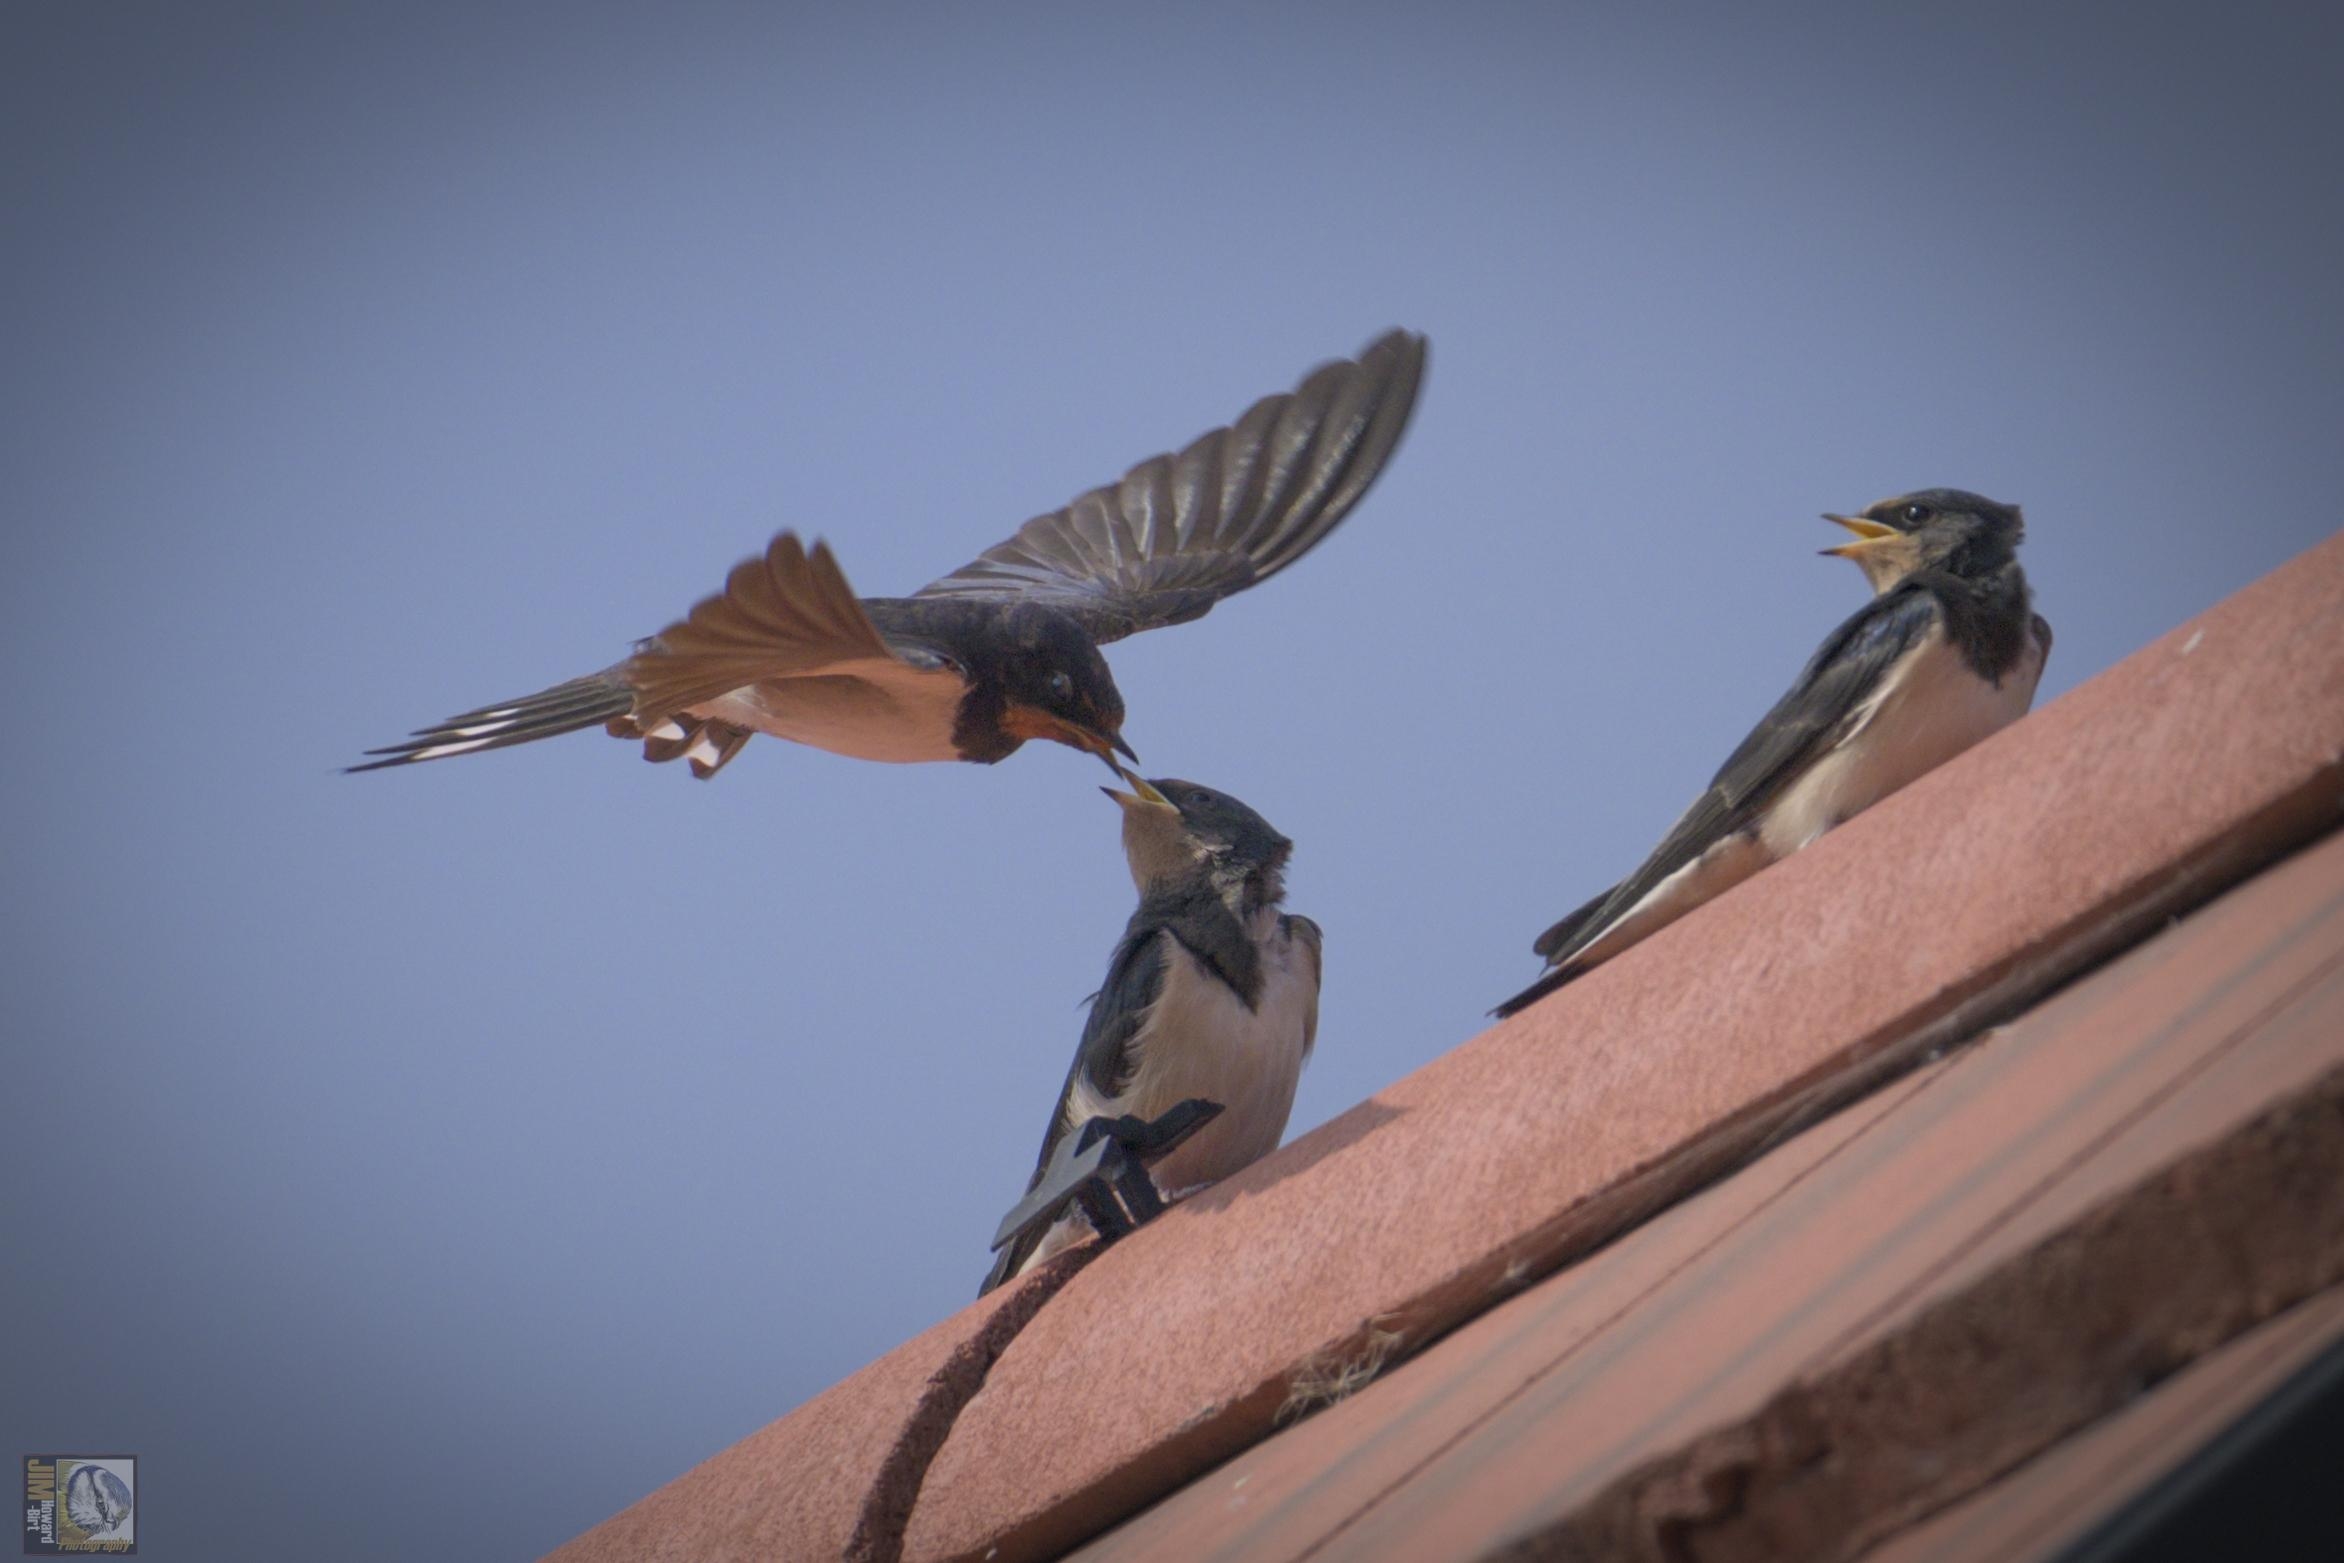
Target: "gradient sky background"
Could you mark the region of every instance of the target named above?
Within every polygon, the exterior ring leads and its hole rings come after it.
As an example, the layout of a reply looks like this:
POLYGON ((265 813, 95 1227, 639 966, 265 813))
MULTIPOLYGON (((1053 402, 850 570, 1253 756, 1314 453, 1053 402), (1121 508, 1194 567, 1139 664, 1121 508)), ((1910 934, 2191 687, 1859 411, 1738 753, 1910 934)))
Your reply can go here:
POLYGON ((967 1301, 1132 897, 1096 761, 1040 744, 998 767, 875 767, 762 740, 709 786, 594 735, 387 776, 335 769, 430 718, 606 664, 786 525, 830 537, 861 591, 898 594, 1395 323, 1430 333, 1433 365, 1414 428, 1381 486, 1307 563, 1200 622, 1112 648, 1146 767, 1234 790, 1298 841, 1290 903, 1326 926, 1328 987, 1297 1133, 1472 1035, 1486 1006, 1535 975, 1531 936, 1635 861, 1863 590, 1816 513, 1945 482, 2025 504, 2028 568, 2058 636, 2047 700, 2333 531, 2344 474, 2337 7, 2051 8, 1437 7, 146 6, 15 3, 0 13, 6 664, 19 681, 6 737, 0 968, 8 1015, 0 1445, 142 1456, 142 1557, 516 1557, 557 1544, 967 1301))

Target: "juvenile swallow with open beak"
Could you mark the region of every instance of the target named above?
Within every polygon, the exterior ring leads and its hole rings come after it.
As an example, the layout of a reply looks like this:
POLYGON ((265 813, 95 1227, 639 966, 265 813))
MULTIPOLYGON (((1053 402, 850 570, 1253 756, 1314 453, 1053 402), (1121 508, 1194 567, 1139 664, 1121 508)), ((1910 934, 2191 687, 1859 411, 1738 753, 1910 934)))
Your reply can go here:
POLYGON ((1139 631, 1189 621, 1294 562, 1324 538, 1365 494, 1402 437, 1423 375, 1426 341, 1398 329, 1378 338, 1357 358, 1320 366, 1292 392, 1262 398, 1237 420, 1023 525, 1013 536, 909 598, 856 598, 826 543, 807 548, 788 530, 731 572, 725 586, 611 667, 531 695, 462 713, 372 754, 357 772, 481 752, 595 726, 642 743, 647 760, 687 759, 694 776, 712 777, 758 732, 873 761, 1001 761, 1029 739, 1050 739, 1099 756, 1135 755, 1121 737, 1125 705, 1098 647, 1139 631))
MULTIPOLYGON (((1148 1169, 1167 1198, 1229 1176, 1274 1149, 1283 1135, 1301 1071, 1314 1042, 1321 969, 1321 931, 1309 918, 1280 912, 1291 843, 1245 804, 1223 793, 1183 780, 1146 781, 1124 770, 1129 792, 1102 788, 1123 809, 1122 844, 1141 899, 1111 959, 1049 1123, 1028 1192, 1040 1182, 1061 1139, 1095 1116, 1156 1118, 1183 1100, 1202 1098, 1222 1105, 1222 1113, 1148 1169)), ((1088 1234, 1088 1223, 1076 1213, 1003 1249, 981 1290, 987 1292, 1088 1234)))
POLYGON ((1493 1012, 1510 1016, 2026 714, 2052 644, 2049 624, 2031 610, 2030 592, 2015 555, 2024 530, 2021 510, 1957 489, 1928 489, 1881 502, 1854 516, 1825 515, 1855 538, 1824 553, 1856 562, 1874 588, 1874 599, 1832 632, 1785 695, 1734 752, 1706 790, 1637 870, 1548 929, 1533 947, 1549 963, 1546 975, 1493 1012))

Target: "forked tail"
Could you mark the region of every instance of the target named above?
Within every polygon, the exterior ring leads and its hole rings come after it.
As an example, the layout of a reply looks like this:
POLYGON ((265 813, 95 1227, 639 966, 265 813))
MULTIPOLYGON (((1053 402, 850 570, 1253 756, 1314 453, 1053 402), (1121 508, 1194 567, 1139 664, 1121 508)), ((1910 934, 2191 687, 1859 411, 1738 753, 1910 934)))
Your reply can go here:
POLYGON ((610 670, 569 681, 532 695, 462 713, 416 733, 402 743, 367 751, 368 755, 384 757, 346 768, 349 772, 363 772, 500 748, 605 724, 632 715, 634 692, 610 670))

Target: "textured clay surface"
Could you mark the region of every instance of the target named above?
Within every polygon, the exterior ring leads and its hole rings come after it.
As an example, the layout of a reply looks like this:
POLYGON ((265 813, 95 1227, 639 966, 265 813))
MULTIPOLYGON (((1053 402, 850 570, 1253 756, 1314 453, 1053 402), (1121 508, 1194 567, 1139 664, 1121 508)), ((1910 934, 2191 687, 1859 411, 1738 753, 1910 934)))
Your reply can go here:
MULTIPOLYGON (((1340 1403, 1237 1457, 1088 1545, 1084 1558, 1302 1559, 1474 1556, 1575 1523, 1638 1470, 1660 1470, 1720 1429, 1786 1428, 1762 1420, 1788 1386, 1821 1382, 1905 1339, 1945 1301, 2036 1261, 2051 1238, 2145 1187, 2344 1066, 2344 835, 2331 835, 2062 992, 2014 1023, 1833 1116, 1584 1261, 1502 1304, 1340 1403)), ((2256 1318, 2319 1280, 2286 1268, 2319 1244, 2292 1227, 2278 1181, 2224 1209, 2224 1244, 2193 1243, 2182 1211, 2165 1228, 2137 1225, 2064 1274, 2074 1294, 2014 1294, 2000 1329, 2030 1351, 2081 1316, 2118 1344, 2154 1339, 2162 1327, 2146 1300, 2183 1268, 2256 1318)), ((1972 1394, 1969 1368, 1923 1356, 1946 1371, 1847 1379, 1898 1403, 1911 1422, 1916 1468, 1939 1460, 1973 1419, 1990 1424, 2005 1402, 1972 1394)), ((1646 1532, 1690 1537, 1725 1509, 1674 1484, 1645 1490, 1646 1532)), ((1857 1411, 1827 1410, 1792 1447, 1812 1451, 1879 1442, 1857 1411)), ((2108 1382, 2066 1387, 2050 1370, 2031 1396, 2099 1406, 2108 1382)), ((1898 1490, 1885 1482, 1834 1491, 1824 1507, 1849 1511, 1898 1490)), ((2145 1360, 2184 1359, 2207 1345, 2169 1332, 2145 1360)), ((2052 1352, 2055 1363, 2092 1370, 2090 1352, 2052 1352)), ((1736 1486, 1734 1458, 1719 1454, 1718 1488, 1736 1486)))
POLYGON ((2205 1444, 2208 1429, 2231 1425, 2344 1338, 2344 1287, 2333 1287, 2197 1361, 2120 1412, 1862 1555, 1866 1563, 2050 1563, 2105 1515, 2152 1489, 2205 1444))
POLYGON ((1660 1563, 1766 1563, 1788 1557, 1833 1563, 2011 1469, 2271 1316, 2344 1281, 2344 1065, 2259 1118, 2096 1209, 1972 1285, 1936 1300, 1900 1330, 1878 1339, 1820 1378, 1786 1387, 1749 1421, 1716 1430, 1623 1479, 1564 1521, 1490 1557, 1660 1563))
POLYGON ((885 1563, 900 1555, 902 1528, 927 1465, 965 1400, 976 1391, 992 1361, 1088 1254, 1069 1254, 982 1299, 548 1555, 559 1563, 640 1563, 644 1560, 815 1558, 885 1563))

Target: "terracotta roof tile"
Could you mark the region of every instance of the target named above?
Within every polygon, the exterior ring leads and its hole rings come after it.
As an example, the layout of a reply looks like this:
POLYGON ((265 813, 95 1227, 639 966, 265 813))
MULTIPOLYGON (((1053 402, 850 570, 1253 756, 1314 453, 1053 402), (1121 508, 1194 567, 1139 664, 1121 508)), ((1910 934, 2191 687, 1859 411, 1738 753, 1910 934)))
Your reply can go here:
POLYGON ((2228 1426, 2344 1337, 2344 1289, 2330 1289, 2194 1362, 2140 1400, 1962 1502, 1922 1522, 1866 1554, 1866 1563, 2049 1563, 2111 1509, 2150 1489, 2204 1443, 2207 1429, 2228 1426))
MULTIPOLYGON (((1920 1449, 1934 1501, 1967 1489, 2060 1432, 2098 1395, 2123 1392, 2164 1342, 2155 1306, 2190 1306, 2185 1329, 2241 1328, 2344 1277, 2344 1116, 2333 1104, 2326 1227, 2281 1223, 2286 1200, 2257 1191, 2250 1210, 2173 1203, 2140 1215, 2125 1238, 2093 1245, 2083 1290, 2049 1244, 2284 1099, 2323 1085, 2344 1104, 2344 835, 2267 873, 2007 1028, 1837 1115, 1586 1261, 1503 1304, 1338 1406, 1249 1452, 1084 1549, 1085 1558, 1474 1557, 1548 1528, 1599 1529, 1603 1555, 1654 1555, 1680 1464, 1765 1465, 1735 1440, 1782 1418, 1789 1387, 1842 1379, 1888 1409, 1857 1443, 1880 1461, 1900 1430, 1920 1449), (2074 1360, 2074 1385, 2043 1369, 2015 1396, 1985 1362, 1934 1363, 1925 1320, 1959 1343, 1990 1336, 1994 1361, 2074 1360), (2070 1344, 2114 1322, 2114 1357, 2096 1364, 2070 1344), (1990 1326, 1942 1314, 1965 1296, 1991 1297, 1990 1326)), ((1854 1524, 1911 1500, 1901 1467, 1795 1509, 1806 1521, 1854 1524)), ((1807 1413, 1819 1440, 1845 1439, 1825 1391, 1809 1391, 1807 1413)), ((1838 1556, 1811 1536, 1784 1556, 1838 1556)))
POLYGON ((894 1557, 906 1515, 934 1449, 1001 1349, 1088 1256, 1076 1251, 988 1295, 548 1555, 559 1563, 693 1563, 722 1558, 872 1559, 894 1557))

